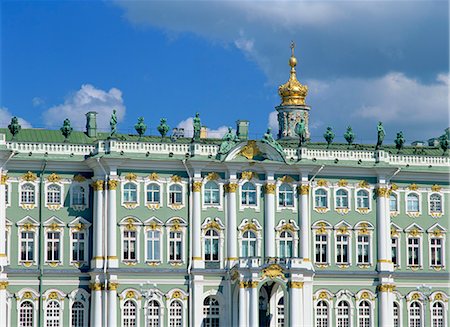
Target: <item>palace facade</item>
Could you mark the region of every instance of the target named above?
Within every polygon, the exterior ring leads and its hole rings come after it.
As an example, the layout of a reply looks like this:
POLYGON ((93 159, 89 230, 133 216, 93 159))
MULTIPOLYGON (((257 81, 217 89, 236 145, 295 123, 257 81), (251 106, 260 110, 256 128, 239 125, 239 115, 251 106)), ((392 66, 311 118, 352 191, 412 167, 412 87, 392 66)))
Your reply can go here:
POLYGON ((310 108, 305 102, 308 89, 297 80, 294 53, 289 62, 291 69, 289 81, 278 89, 282 103, 278 107, 279 132, 276 141, 268 131, 261 140, 248 140, 248 121, 237 121, 236 134, 231 131, 221 139, 210 139, 196 129, 193 139, 102 133, 97 130, 95 112, 86 113, 87 131, 72 131, 67 121, 61 130, 21 129, 16 121, 0 132, 0 326, 44 326, 198 326, 399 327, 448 327, 449 253, 446 237, 449 227, 449 156, 436 146, 423 147, 355 144, 328 144, 308 142, 310 108))

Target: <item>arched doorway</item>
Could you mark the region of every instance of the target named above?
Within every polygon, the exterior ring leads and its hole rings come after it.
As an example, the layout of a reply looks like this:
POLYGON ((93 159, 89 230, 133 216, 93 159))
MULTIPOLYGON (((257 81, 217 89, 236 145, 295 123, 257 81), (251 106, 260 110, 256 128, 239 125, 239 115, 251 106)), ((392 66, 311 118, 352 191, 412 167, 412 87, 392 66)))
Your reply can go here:
POLYGON ((265 283, 260 287, 259 294, 259 327, 283 327, 287 326, 287 300, 286 296, 285 291, 279 283, 271 281, 265 283))

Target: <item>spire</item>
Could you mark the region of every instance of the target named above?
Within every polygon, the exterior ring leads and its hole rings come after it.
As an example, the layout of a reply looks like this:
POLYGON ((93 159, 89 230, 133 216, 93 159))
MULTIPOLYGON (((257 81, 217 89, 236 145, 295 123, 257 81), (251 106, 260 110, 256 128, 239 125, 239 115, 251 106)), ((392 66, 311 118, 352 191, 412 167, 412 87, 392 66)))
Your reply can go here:
POLYGON ((291 51, 291 56, 289 60, 289 66, 291 67, 289 80, 284 84, 279 87, 278 92, 280 96, 282 101, 281 106, 291 105, 305 105, 305 99, 307 95, 308 89, 307 85, 302 85, 297 79, 296 74, 296 70, 297 60, 294 53, 295 48, 295 44, 292 40, 290 45, 291 51))

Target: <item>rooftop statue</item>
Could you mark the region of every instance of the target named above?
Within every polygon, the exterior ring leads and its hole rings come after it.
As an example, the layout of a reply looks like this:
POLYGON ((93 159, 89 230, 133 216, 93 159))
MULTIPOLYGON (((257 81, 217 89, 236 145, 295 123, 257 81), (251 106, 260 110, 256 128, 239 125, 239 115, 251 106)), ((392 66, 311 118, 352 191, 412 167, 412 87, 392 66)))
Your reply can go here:
POLYGON ((111 137, 115 136, 117 132, 117 120, 116 111, 114 108, 112 115, 111 114, 110 125, 111 129, 110 136, 111 137))
POLYGON ((405 142, 405 137, 404 139, 403 132, 401 131, 397 133, 397 136, 395 140, 394 139, 395 146, 396 144, 396 149, 397 149, 399 154, 401 150, 402 150, 405 142))
POLYGON ((335 136, 334 132, 333 132, 331 127, 327 127, 327 129, 325 133, 324 132, 324 137, 327 143, 327 149, 330 146, 335 136))
POLYGON ((381 120, 378 124, 377 129, 377 142, 375 150, 379 150, 381 148, 385 135, 385 131, 383 127, 381 120))
POLYGON ((61 132, 65 139, 66 142, 67 140, 71 134, 73 130, 73 129, 71 126, 70 120, 67 118, 66 118, 63 123, 63 125, 60 129, 61 132))
POLYGON ((139 116, 137 124, 134 125, 134 127, 138 134, 140 138, 144 135, 147 128, 147 126, 144 122, 144 118, 139 116))
POLYGON ((240 141, 238 137, 232 133, 232 128, 228 126, 228 130, 225 134, 222 139, 222 143, 220 145, 218 153, 219 156, 227 154, 235 145, 237 143, 240 141))
POLYGON ((274 139, 271 133, 271 128, 269 127, 263 137, 262 142, 267 144, 273 147, 274 148, 283 155, 284 155, 284 151, 282 146, 274 139))
POLYGON ((160 120, 160 124, 157 128, 157 129, 163 139, 165 137, 170 128, 167 124, 167 119, 165 118, 161 118, 160 120))
POLYGON ((449 138, 447 133, 446 133, 440 137, 439 140, 439 144, 442 150, 444 155, 447 151, 449 147, 449 138))
POLYGON ((303 118, 296 124, 295 128, 295 132, 299 137, 299 147, 303 146, 306 141, 306 128, 304 119, 303 118))
POLYGON ((193 141, 200 141, 201 123, 198 111, 193 119, 193 130, 194 128, 193 137, 193 141))
POLYGON ((11 122, 8 126, 8 128, 12 135, 14 140, 16 135, 20 132, 21 128, 21 126, 18 121, 18 118, 14 116, 14 117, 11 118, 11 122))
POLYGON ((347 130, 344 134, 344 137, 347 142, 349 146, 354 142, 356 136, 352 130, 351 126, 349 126, 348 125, 347 130))

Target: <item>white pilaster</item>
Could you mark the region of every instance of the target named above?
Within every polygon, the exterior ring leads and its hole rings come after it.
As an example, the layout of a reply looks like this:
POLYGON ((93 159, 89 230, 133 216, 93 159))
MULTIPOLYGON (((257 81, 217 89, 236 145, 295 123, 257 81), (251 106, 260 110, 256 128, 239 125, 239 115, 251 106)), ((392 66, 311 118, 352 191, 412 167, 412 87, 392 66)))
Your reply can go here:
POLYGON ((192 314, 192 327, 201 327, 203 318, 203 276, 199 275, 193 275, 191 283, 192 298, 192 302, 193 306, 191 310, 192 314))
POLYGON ((272 258, 276 257, 275 246, 275 194, 276 186, 271 179, 272 184, 268 181, 264 187, 265 193, 265 254, 265 258, 272 258))
POLYGON ((229 184, 225 185, 225 189, 227 202, 227 246, 227 258, 229 267, 232 267, 234 263, 238 260, 237 241, 237 237, 236 206, 236 196, 237 184, 230 182, 229 184))
POLYGON ((92 266, 95 268, 102 268, 105 257, 103 249, 103 197, 104 181, 100 179, 93 182, 94 195, 93 212, 93 260, 92 266))
POLYGON ((192 213, 192 248, 193 246, 192 252, 193 268, 204 268, 204 261, 201 252, 201 197, 202 181, 194 181, 192 187, 193 206, 192 213))
MULTIPOLYGON (((303 323, 304 314, 303 305, 303 282, 295 281, 291 281, 289 290, 290 292, 290 305, 289 309, 290 315, 290 326, 295 327, 301 327, 305 326, 303 323)), ((285 308, 285 312, 287 312, 287 308, 285 308)))
POLYGON ((309 277, 304 279, 302 291, 303 295, 303 306, 302 304, 303 312, 303 326, 306 327, 310 327, 314 326, 313 321, 313 286, 313 282, 312 277, 309 277))
POLYGON ((6 319, 8 314, 7 309, 7 290, 8 282, 3 278, 6 278, 6 274, 1 274, 0 277, 0 326, 7 326, 7 321, 6 319))
POLYGON ((383 326, 390 327, 394 326, 393 321, 393 301, 394 297, 392 292, 394 288, 392 284, 381 284, 379 287, 379 319, 379 326, 383 326))
POLYGON ((102 286, 99 281, 96 281, 96 282, 92 284, 92 290, 91 294, 92 298, 91 321, 91 325, 97 327, 101 327, 102 325, 103 304, 102 303, 102 286))
POLYGON ((311 262, 310 251, 310 219, 308 207, 309 193, 310 188, 308 183, 302 180, 302 184, 300 186, 300 211, 299 209, 300 217, 300 238, 301 242, 300 251, 300 257, 306 262, 311 262))
POLYGON ((393 271, 392 254, 391 249, 390 226, 390 216, 388 204, 388 200, 390 195, 389 189, 388 189, 386 184, 380 182, 376 191, 377 197, 377 214, 376 212, 377 220, 377 230, 378 238, 377 242, 378 248, 378 271, 393 271))
POLYGON ((117 312, 118 308, 117 303, 117 289, 118 285, 117 280, 111 280, 108 284, 107 299, 107 322, 108 326, 117 326, 117 312))
POLYGON ((250 305, 249 326, 252 327, 259 327, 259 305, 258 286, 258 282, 255 282, 251 281, 253 282, 248 282, 248 286, 250 294, 250 305))
POLYGON ((6 243, 6 204, 5 206, 6 200, 6 190, 5 185, 6 187, 7 176, 3 174, 2 170, 0 170, 0 266, 4 266, 7 264, 6 243))
POLYGON ((114 268, 118 267, 117 240, 117 212, 116 201, 118 181, 112 179, 108 181, 108 191, 107 220, 107 229, 108 233, 107 242, 107 253, 108 267, 114 268))
POLYGON ((247 313, 248 311, 247 290, 246 286, 247 282, 241 281, 239 287, 239 317, 239 327, 247 327, 249 326, 248 321, 248 317, 247 313))

